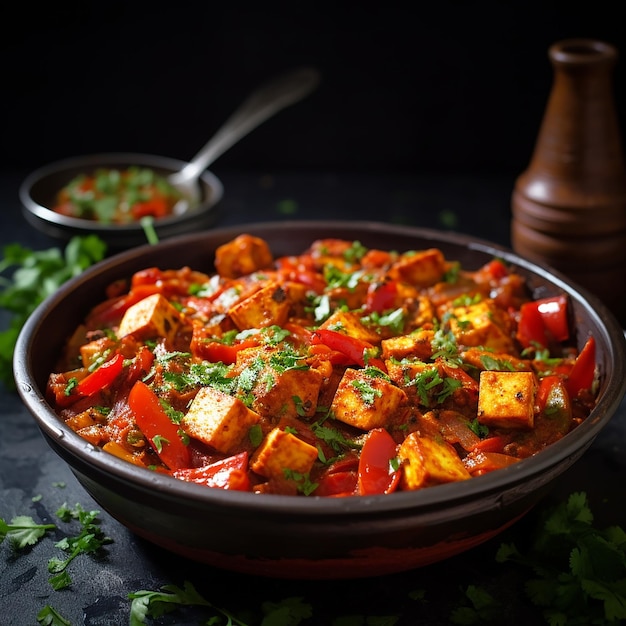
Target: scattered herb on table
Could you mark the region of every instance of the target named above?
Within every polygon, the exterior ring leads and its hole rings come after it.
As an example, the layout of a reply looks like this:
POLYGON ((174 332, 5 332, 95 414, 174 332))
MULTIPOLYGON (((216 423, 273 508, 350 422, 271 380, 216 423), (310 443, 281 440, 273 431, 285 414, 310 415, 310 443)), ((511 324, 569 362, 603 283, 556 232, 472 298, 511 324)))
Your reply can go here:
MULTIPOLYGON (((529 536, 528 548, 524 553, 513 543, 501 543, 496 555, 496 563, 517 565, 532 570, 532 577, 526 579, 525 588, 528 599, 542 611, 546 624, 553 626, 587 626, 594 624, 617 626, 626 620, 626 532, 617 525, 601 530, 593 527, 593 516, 585 493, 575 492, 564 502, 539 510, 535 529, 529 536)), ((301 597, 286 598, 278 602, 264 602, 256 612, 244 607, 238 614, 215 606, 200 594, 191 582, 185 581, 182 587, 167 584, 157 591, 142 590, 127 594, 131 601, 129 626, 141 626, 186 606, 206 607, 212 614, 205 623, 232 626, 248 626, 253 623, 265 626, 300 625, 313 616, 313 606, 301 597)), ((67 560, 51 559, 49 563, 58 563, 63 570, 80 553, 94 553, 111 540, 101 532, 96 519, 97 511, 85 511, 79 504, 72 510, 63 505, 56 513, 63 522, 77 520, 82 524, 79 536, 54 544, 70 552, 67 560)), ((449 623, 466 625, 500 623, 505 609, 502 602, 493 594, 479 586, 470 584, 464 590, 464 604, 452 610, 449 623)), ((0 517, 0 543, 9 536, 15 548, 24 548, 38 542, 50 530, 57 528, 54 524, 39 524, 27 516, 17 516, 9 524, 0 517)), ((351 626, 355 624, 377 624, 391 626, 401 620, 399 615, 382 616, 342 616, 332 619, 333 626, 351 626)), ((46 605, 37 616, 38 623, 44 626, 69 626, 68 622, 51 605, 46 605)), ((424 601, 425 590, 418 590, 414 599, 424 601)))
POLYGON ((47 531, 57 528, 55 524, 38 524, 29 516, 22 515, 12 518, 8 524, 4 519, 0 518, 0 544, 8 537, 14 549, 21 549, 35 544, 44 537, 47 531))
POLYGON ((112 543, 112 539, 105 535, 100 526, 97 517, 100 511, 96 510, 87 511, 78 504, 72 509, 68 508, 65 504, 57 512, 57 516, 66 523, 76 519, 80 524, 80 531, 78 535, 67 537, 54 544, 69 554, 65 559, 51 558, 48 563, 48 571, 53 575, 49 580, 54 589, 58 590, 68 586, 73 582, 66 569, 73 559, 82 554, 98 554, 105 545, 112 543))
POLYGON ((6 245, 3 250, 3 257, 0 263, 0 309, 9 313, 10 318, 9 327, 0 332, 0 381, 9 389, 14 389, 13 367, 12 363, 14 350, 19 333, 27 319, 44 299, 56 291, 62 284, 81 273, 90 266, 103 259, 106 253, 106 244, 95 234, 84 236, 75 236, 67 244, 64 251, 57 247, 36 251, 16 243, 6 245))
POLYGON ((532 570, 534 576, 525 583, 526 593, 532 602, 542 610, 547 623, 555 625, 564 624, 603 624, 607 626, 621 624, 626 618, 626 532, 617 525, 601 530, 594 528, 592 513, 585 493, 578 492, 570 495, 567 501, 543 512, 540 529, 535 535, 529 550, 526 554, 522 554, 515 544, 502 544, 496 556, 498 563, 514 562, 532 570))
POLYGON ((71 623, 67 620, 51 606, 47 605, 37 614, 37 622, 43 626, 71 626, 71 623))
MULTIPOLYGON (((607 626, 617 626, 626 620, 626 533, 619 525, 600 530, 593 526, 593 516, 585 493, 575 492, 566 501, 540 511, 535 529, 529 537, 528 549, 523 552, 513 543, 501 543, 495 558, 498 563, 514 563, 532 571, 532 576, 525 581, 524 588, 529 601, 541 610, 547 625, 554 626, 588 626, 592 624, 607 626)), ((503 603, 481 587, 469 586, 464 593, 470 605, 457 607, 451 614, 451 623, 469 625, 502 622, 503 603)))

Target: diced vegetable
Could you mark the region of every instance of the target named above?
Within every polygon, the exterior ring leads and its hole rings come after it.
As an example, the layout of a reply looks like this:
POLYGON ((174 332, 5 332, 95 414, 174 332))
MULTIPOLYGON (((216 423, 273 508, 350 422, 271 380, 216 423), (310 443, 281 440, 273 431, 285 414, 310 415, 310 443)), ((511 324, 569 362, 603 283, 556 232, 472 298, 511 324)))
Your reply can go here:
POLYGON ((174 470, 190 466, 191 459, 190 451, 182 436, 180 426, 172 422, 163 407, 157 395, 142 381, 137 381, 129 392, 128 403, 137 424, 156 452, 158 456, 168 468, 174 470))

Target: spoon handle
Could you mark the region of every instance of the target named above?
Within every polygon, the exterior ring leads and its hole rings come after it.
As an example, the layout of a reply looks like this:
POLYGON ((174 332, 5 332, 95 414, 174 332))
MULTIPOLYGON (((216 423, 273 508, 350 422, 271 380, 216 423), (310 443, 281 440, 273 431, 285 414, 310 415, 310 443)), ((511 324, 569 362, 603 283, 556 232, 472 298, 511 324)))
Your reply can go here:
POLYGON ((304 67, 280 76, 265 84, 248 96, 197 154, 176 176, 180 182, 199 177, 208 166, 241 138, 282 109, 302 99, 316 88, 320 79, 319 72, 314 68, 304 67))

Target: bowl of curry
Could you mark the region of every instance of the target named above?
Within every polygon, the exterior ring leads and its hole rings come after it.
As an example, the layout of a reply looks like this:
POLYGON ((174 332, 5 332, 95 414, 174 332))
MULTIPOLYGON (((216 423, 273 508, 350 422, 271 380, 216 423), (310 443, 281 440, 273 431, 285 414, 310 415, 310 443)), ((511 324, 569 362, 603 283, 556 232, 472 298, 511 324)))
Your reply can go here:
POLYGON ((103 508, 138 535, 168 550, 220 568, 263 576, 326 579, 381 575, 429 565, 481 544, 520 519, 548 492, 553 482, 583 455, 616 410, 626 390, 626 345, 621 327, 601 303, 558 274, 546 270, 504 248, 458 234, 366 222, 287 222, 251 224, 181 236, 115 255, 66 284, 38 308, 21 331, 13 363, 18 390, 52 449, 68 463, 79 481, 103 508))
POLYGON ((180 171, 187 163, 176 159, 155 155, 135 153, 103 153, 67 158, 41 167, 29 174, 20 185, 19 194, 24 218, 34 227, 48 235, 61 240, 69 240, 72 236, 96 233, 114 252, 147 243, 153 230, 158 239, 179 235, 212 225, 217 217, 217 206, 223 195, 223 184, 213 173, 207 170, 199 178, 199 201, 191 202, 168 182, 168 176, 180 171))

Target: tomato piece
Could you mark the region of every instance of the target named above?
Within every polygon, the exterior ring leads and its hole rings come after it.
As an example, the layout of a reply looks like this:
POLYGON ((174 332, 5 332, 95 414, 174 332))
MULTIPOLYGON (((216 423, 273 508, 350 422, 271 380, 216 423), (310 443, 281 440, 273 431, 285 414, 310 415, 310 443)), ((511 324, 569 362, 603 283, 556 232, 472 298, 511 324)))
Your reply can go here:
POLYGON ((121 373, 124 365, 124 358, 122 354, 118 353, 109 360, 102 364, 99 368, 92 372, 77 384, 76 393, 80 396, 89 396, 105 388, 108 388, 121 373))
POLYGON ((128 397, 128 404, 137 425, 154 449, 161 460, 169 469, 174 470, 189 467, 191 460, 190 452, 180 433, 180 427, 171 421, 160 402, 158 397, 143 381, 137 381, 132 387, 128 397))
POLYGON ((377 367, 383 371, 387 371, 383 361, 375 357, 371 358, 367 357, 368 353, 374 349, 374 346, 368 342, 350 336, 339 332, 327 329, 318 329, 313 332, 311 344, 323 344, 327 346, 332 350, 339 352, 348 357, 351 363, 362 367, 369 366, 377 367))
POLYGON ((392 493, 397 487, 400 476, 400 470, 393 470, 390 463, 397 455, 397 444, 388 432, 382 428, 377 428, 369 432, 361 451, 358 472, 358 493, 362 495, 383 494, 392 493))
POLYGON ((229 490, 246 491, 250 490, 250 480, 248 474, 248 453, 245 451, 240 453, 201 467, 195 468, 184 468, 173 471, 172 475, 177 478, 214 488, 219 488, 229 490))
POLYGON ((596 354, 596 346, 594 337, 590 336, 578 355, 570 372, 567 378, 566 386, 571 398, 576 398, 580 391, 586 389, 591 389, 595 376, 596 354))
POLYGON ((380 313, 394 308, 396 304, 396 299, 398 292, 398 287, 396 282, 392 281, 386 281, 383 283, 372 283, 368 289, 364 306, 365 310, 380 313))
POLYGON ((163 217, 168 214, 168 203, 163 197, 156 197, 145 202, 137 203, 132 206, 131 212, 132 216, 136 221, 144 217, 149 216, 157 218, 163 217))

